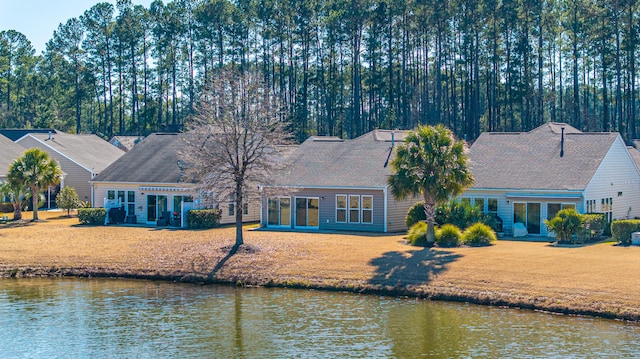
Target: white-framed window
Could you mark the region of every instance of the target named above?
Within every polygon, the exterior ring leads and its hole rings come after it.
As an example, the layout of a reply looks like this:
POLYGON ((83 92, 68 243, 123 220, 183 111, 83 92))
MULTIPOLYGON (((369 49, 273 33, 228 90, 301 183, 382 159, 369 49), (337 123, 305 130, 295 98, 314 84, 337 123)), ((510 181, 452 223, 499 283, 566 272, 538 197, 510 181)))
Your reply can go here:
POLYGON ((564 209, 571 208, 575 209, 575 204, 571 203, 547 203, 547 219, 550 220, 556 216, 559 211, 564 209))
POLYGON ((498 213, 498 199, 496 198, 488 198, 487 201, 487 213, 497 215, 498 213))
POLYGON ((346 195, 338 194, 340 195, 336 195, 336 223, 347 223, 347 195, 346 195))
MULTIPOLYGON (((228 202, 228 215, 231 216, 235 216, 235 204, 236 194, 234 193, 229 195, 228 202)), ((248 196, 245 195, 243 199, 243 214, 246 215, 248 214, 248 196)))
POLYGON ((586 201, 586 212, 589 213, 596 213, 597 211, 596 205, 596 201, 595 199, 591 199, 586 201))
POLYGON ((358 195, 349 195, 349 223, 359 223, 360 221, 360 196, 358 195))
POLYGON ((373 222, 373 196, 367 195, 363 195, 362 198, 362 223, 367 224, 372 224, 373 222))
POLYGON ((373 224, 373 195, 367 195, 337 194, 336 197, 336 223, 352 223, 373 224))

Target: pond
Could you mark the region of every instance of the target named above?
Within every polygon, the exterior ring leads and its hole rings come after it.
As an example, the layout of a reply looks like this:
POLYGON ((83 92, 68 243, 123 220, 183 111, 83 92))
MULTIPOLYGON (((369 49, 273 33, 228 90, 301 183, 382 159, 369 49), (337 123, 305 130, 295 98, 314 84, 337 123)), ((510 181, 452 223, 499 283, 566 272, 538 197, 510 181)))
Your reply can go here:
POLYGON ((100 357, 121 358, 338 358, 342 357, 369 358, 411 358, 508 357, 531 358, 547 357, 632 358, 640 356, 640 325, 596 318, 556 315, 531 311, 432 301, 331 292, 260 288, 244 288, 112 279, 43 278, 39 279, 0 279, 0 326, 3 332, 0 341, 0 356, 12 358, 100 357))

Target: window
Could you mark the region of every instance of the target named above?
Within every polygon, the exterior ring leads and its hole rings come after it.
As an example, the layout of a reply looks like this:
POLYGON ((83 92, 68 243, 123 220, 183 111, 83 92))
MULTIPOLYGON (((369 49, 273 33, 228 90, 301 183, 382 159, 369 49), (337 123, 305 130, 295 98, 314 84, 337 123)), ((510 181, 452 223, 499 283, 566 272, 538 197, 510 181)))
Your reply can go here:
POLYGON ((115 195, 115 191, 113 190, 108 190, 107 193, 107 200, 115 200, 116 196, 115 195))
POLYGON ((373 196, 364 196, 363 194, 362 199, 362 223, 370 224, 373 223, 373 196))
MULTIPOLYGON (((234 216, 235 214, 235 201, 236 197, 235 192, 234 194, 230 194, 228 200, 228 215, 230 216, 234 216)), ((246 195, 245 196, 243 200, 243 214, 246 215, 248 214, 248 199, 246 195)))
POLYGON ((135 191, 127 191, 127 202, 126 207, 127 211, 127 215, 135 215, 135 191))
POLYGON ((471 198, 466 197, 462 197, 461 199, 460 197, 460 201, 462 204, 469 205, 471 204, 471 198))
POLYGON ((349 222, 352 223, 356 223, 360 222, 360 196, 358 195, 349 195, 349 222))
POLYGON ((596 200, 592 199, 586 201, 586 212, 589 213, 595 213, 597 212, 596 205, 596 200))
POLYGON ((336 222, 339 223, 346 223, 347 221, 347 195, 336 195, 336 222))
POLYGON ((571 208, 575 209, 575 204, 569 203, 547 203, 547 219, 549 220, 555 217, 559 211, 564 209, 571 208))
POLYGON ((291 216, 290 207, 290 198, 286 197, 273 197, 268 199, 268 225, 273 226, 289 226, 291 222, 290 221, 291 216))
POLYGON ((484 203, 485 203, 485 199, 481 197, 478 197, 474 198, 474 206, 478 208, 481 212, 485 212, 484 203))
POLYGON ((487 203, 488 201, 487 209, 487 213, 497 215, 498 211, 498 199, 496 198, 488 198, 487 203))

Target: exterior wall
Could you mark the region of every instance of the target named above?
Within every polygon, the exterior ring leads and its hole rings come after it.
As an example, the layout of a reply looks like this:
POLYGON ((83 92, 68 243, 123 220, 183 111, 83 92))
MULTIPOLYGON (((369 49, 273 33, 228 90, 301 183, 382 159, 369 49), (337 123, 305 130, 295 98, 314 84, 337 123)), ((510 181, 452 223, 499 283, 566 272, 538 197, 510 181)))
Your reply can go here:
POLYGON ((388 190, 387 197, 388 195, 387 214, 387 232, 400 232, 408 230, 405 223, 406 216, 411 206, 417 202, 422 200, 421 198, 417 197, 410 198, 403 201, 399 201, 394 198, 392 194, 388 190))
POLYGON ((64 186, 74 188, 82 201, 91 201, 91 186, 89 182, 92 178, 92 173, 90 171, 57 152, 48 147, 43 145, 38 141, 30 137, 25 137, 17 143, 27 148, 37 148, 41 149, 49 154, 49 156, 58 161, 61 170, 65 173, 64 182, 64 186))
POLYGON ((478 197, 484 199, 484 212, 488 213, 488 198, 496 198, 498 201, 498 208, 497 215, 503 220, 503 232, 507 235, 512 235, 514 220, 514 203, 540 203, 540 236, 549 236, 550 234, 544 222, 548 215, 548 203, 568 205, 574 205, 578 212, 584 213, 584 205, 582 191, 567 192, 569 191, 550 191, 518 190, 505 191, 495 190, 482 190, 473 188, 466 191, 460 198, 469 198, 473 204, 478 197))
MULTIPOLYGON (((366 189, 315 189, 299 189, 294 192, 289 192, 285 194, 278 194, 277 197, 289 197, 291 200, 290 225, 286 227, 277 227, 275 228, 291 229, 295 228, 296 219, 295 198, 307 197, 319 199, 319 219, 318 230, 334 230, 351 231, 374 232, 384 232, 384 193, 382 190, 366 189), (336 195, 365 195, 372 196, 373 204, 373 208, 372 215, 373 223, 341 223, 337 222, 336 200, 336 195)), ((261 224, 266 227, 268 226, 268 202, 269 196, 263 193, 262 198, 261 212, 262 210, 261 224)), ((312 227, 304 227, 310 229, 316 229, 312 227)))
MULTIPOLYGON (((108 182, 96 182, 94 185, 94 208, 105 207, 105 202, 108 190, 121 191, 135 191, 135 208, 136 222, 142 224, 152 224, 156 222, 147 218, 147 195, 162 195, 167 196, 167 203, 168 211, 174 212, 173 203, 174 196, 182 196, 191 195, 187 192, 166 190, 156 190, 152 191, 139 189, 142 187, 160 187, 164 186, 169 187, 176 187, 176 184, 153 184, 108 182)), ((250 200, 248 209, 249 213, 243 216, 243 222, 255 222, 259 220, 259 201, 254 195, 250 200)), ((221 211, 221 224, 230 224, 235 223, 235 216, 228 216, 228 203, 220 205, 221 211)), ((198 208, 197 200, 192 204, 193 208, 198 208)))
POLYGON ((619 219, 636 218, 640 217, 640 175, 636 166, 621 138, 618 137, 605 157, 593 178, 585 190, 585 202, 589 200, 595 200, 596 206, 596 212, 606 212, 602 205, 602 199, 606 199, 611 198, 613 202, 612 209, 612 219, 619 219))

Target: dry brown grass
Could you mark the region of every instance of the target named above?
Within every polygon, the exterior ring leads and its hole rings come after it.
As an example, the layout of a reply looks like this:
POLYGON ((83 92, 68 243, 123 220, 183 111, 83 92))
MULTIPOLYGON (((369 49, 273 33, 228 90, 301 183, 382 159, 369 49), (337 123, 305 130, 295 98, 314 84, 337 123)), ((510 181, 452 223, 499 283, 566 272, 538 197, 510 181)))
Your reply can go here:
POLYGON ((633 320, 640 320, 640 247, 621 247, 608 242, 572 248, 560 248, 541 242, 500 241, 493 246, 477 248, 429 249, 408 246, 401 235, 394 236, 256 231, 246 230, 245 244, 234 256, 227 256, 233 244, 234 228, 227 228, 199 231, 117 226, 79 226, 77 218, 66 218, 62 212, 41 213, 42 223, 0 224, 0 271, 4 276, 47 275, 115 276, 229 283, 237 284, 305 287, 415 296, 499 305, 505 305, 567 313, 587 314, 633 320))

